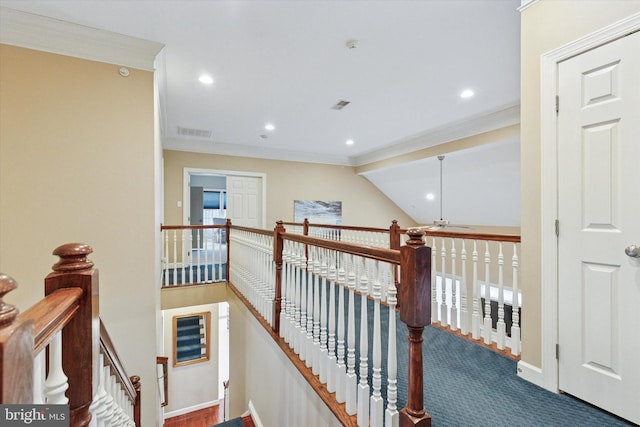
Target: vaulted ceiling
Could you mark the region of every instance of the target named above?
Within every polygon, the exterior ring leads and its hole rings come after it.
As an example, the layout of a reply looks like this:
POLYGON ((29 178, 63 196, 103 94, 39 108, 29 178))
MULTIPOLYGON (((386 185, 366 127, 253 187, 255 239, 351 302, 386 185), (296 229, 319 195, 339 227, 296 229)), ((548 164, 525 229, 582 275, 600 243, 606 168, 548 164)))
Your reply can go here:
MULTIPOLYGON (((156 65, 160 83, 162 142, 168 149, 357 166, 519 122, 520 72, 520 0, 359 0, 330 1, 232 0, 228 1, 186 0, 83 0, 0 0, 1 6, 164 44, 156 65), (463 99, 460 94, 471 89, 475 95, 463 99), (212 83, 199 82, 202 75, 210 76, 212 83), (343 100, 349 103, 340 110, 334 107, 343 100)), ((517 225, 519 221, 519 141, 496 141, 495 146, 452 153, 445 162, 446 212, 457 222, 492 225, 517 225), (478 209, 487 211, 473 217, 459 200, 474 194, 488 194, 481 182, 506 184, 490 190, 503 192, 497 207, 486 208, 480 199, 478 209)), ((402 167, 380 169, 363 174, 419 223, 430 222, 439 214, 433 204, 438 202, 438 160, 433 157, 402 167), (431 205, 415 202, 435 186, 436 200, 431 205)))

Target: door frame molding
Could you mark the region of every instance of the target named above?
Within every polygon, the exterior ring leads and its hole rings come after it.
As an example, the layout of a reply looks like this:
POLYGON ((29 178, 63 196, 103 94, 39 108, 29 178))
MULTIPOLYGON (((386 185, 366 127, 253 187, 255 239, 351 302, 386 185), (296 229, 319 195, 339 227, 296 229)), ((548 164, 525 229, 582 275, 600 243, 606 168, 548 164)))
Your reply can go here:
POLYGON ((518 362, 518 375, 550 391, 558 392, 559 365, 556 356, 556 346, 558 338, 558 241, 555 232, 555 221, 558 215, 558 195, 557 122, 555 98, 558 93, 558 68, 560 62, 640 30, 640 12, 626 18, 546 53, 541 56, 541 221, 541 345, 542 367, 538 368, 523 362, 518 362))
POLYGON ((190 193, 189 184, 191 175, 218 175, 231 176, 254 177, 261 178, 262 186, 261 190, 262 194, 261 219, 264 228, 266 225, 266 200, 267 178, 265 173, 238 171, 183 167, 183 196, 182 209, 183 225, 189 225, 190 203, 190 193))

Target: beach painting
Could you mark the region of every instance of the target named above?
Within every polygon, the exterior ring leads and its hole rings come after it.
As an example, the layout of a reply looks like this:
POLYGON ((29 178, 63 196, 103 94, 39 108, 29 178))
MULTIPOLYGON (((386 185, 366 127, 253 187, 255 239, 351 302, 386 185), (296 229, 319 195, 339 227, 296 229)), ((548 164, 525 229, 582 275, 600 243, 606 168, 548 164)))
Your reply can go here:
POLYGON ((304 222, 305 217, 311 224, 319 224, 342 225, 342 201, 321 201, 299 200, 294 200, 294 222, 299 223, 304 222))

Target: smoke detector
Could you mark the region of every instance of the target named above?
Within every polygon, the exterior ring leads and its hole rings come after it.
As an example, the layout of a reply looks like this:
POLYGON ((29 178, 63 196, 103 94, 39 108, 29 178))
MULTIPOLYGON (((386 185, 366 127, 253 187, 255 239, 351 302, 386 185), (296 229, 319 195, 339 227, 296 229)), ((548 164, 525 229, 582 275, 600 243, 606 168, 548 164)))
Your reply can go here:
POLYGON ((347 48, 351 49, 355 49, 359 47, 359 41, 357 40, 347 40, 346 43, 347 48))

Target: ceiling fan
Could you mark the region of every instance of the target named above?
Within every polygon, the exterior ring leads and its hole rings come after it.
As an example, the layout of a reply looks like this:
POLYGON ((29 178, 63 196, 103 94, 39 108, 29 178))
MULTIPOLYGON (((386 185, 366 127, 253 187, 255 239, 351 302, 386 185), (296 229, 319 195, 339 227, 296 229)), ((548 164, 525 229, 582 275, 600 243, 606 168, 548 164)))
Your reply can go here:
POLYGON ((440 192, 439 196, 440 210, 440 219, 434 221, 432 226, 424 227, 427 230, 441 230, 445 228, 450 228, 471 229, 471 227, 458 225, 451 225, 447 219, 446 221, 443 217, 443 161, 446 157, 443 155, 436 156, 440 163, 440 192))

